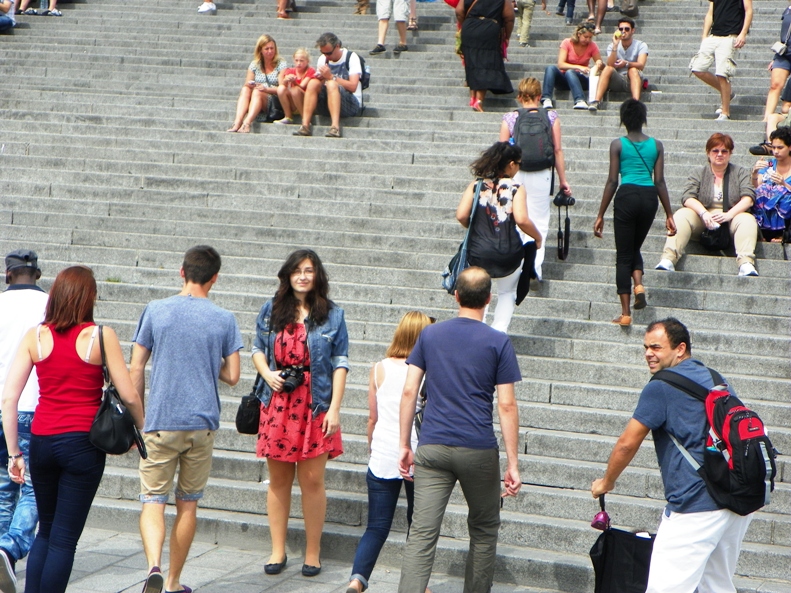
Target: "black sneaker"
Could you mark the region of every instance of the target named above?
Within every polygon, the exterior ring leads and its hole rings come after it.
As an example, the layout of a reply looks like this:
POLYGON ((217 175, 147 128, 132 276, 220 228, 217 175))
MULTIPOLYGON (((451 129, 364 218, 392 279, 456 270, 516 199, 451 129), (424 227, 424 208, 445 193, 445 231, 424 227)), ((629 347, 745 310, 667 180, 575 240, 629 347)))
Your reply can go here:
POLYGON ((386 51, 386 47, 385 46, 381 44, 377 44, 374 49, 372 49, 369 53, 369 55, 377 55, 385 52, 386 51))
POLYGON ((396 56, 403 52, 408 51, 408 46, 404 44, 399 44, 394 48, 393 52, 396 56))
POLYGON ((750 147, 749 150, 750 154, 757 156, 770 156, 773 154, 770 147, 769 143, 762 143, 755 146, 750 147))

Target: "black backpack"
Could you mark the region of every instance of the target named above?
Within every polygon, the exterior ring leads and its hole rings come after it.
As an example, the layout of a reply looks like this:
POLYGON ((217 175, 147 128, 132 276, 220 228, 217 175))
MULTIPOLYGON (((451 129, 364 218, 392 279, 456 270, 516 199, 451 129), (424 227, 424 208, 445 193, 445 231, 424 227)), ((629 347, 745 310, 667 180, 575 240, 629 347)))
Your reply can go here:
POLYGON ((546 109, 542 108, 526 109, 518 109, 518 116, 515 123, 513 136, 515 144, 522 148, 522 161, 520 167, 522 171, 530 172, 539 171, 553 167, 555 163, 553 138, 551 125, 546 109))
POLYGON ((777 470, 775 461, 776 451, 766 434, 763 422, 756 413, 748 408, 735 396, 730 393, 724 380, 715 370, 708 369, 715 384, 710 390, 671 370, 662 370, 654 374, 651 380, 661 380, 704 403, 707 420, 707 432, 705 436, 703 466, 697 462, 672 434, 668 433, 675 446, 705 482, 710 496, 721 506, 743 516, 750 514, 768 504, 777 470))
POLYGON ((364 59, 361 55, 351 51, 352 50, 347 50, 347 55, 345 63, 347 72, 349 72, 350 64, 350 59, 353 53, 358 56, 359 62, 360 60, 361 72, 360 81, 362 89, 368 89, 369 87, 371 74, 370 71, 370 67, 367 66, 364 59))

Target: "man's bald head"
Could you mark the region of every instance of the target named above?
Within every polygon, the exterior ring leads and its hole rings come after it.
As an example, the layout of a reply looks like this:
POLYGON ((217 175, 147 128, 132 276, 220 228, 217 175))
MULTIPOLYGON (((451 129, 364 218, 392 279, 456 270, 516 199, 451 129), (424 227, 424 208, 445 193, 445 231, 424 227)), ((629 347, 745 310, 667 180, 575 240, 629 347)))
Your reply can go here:
POLYGON ((473 309, 483 309, 488 303, 491 292, 491 279, 488 273, 482 268, 473 266, 466 269, 459 275, 456 285, 456 293, 458 301, 461 307, 473 309))

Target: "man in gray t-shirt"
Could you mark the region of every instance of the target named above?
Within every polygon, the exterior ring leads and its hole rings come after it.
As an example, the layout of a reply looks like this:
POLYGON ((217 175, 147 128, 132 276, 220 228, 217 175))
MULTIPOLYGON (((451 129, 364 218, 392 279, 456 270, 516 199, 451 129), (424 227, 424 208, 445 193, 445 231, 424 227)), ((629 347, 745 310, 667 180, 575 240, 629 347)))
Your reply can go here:
POLYGON ((141 499, 143 506, 140 519, 140 528, 149 569, 144 593, 186 590, 178 581, 195 532, 197 503, 202 496, 210 472, 215 430, 219 428, 220 404, 217 379, 233 386, 238 382, 240 374, 239 350, 243 347, 240 331, 232 313, 217 306, 208 300, 208 294, 217 279, 221 264, 220 255, 210 246, 196 246, 187 251, 180 271, 185 284, 178 295, 149 303, 141 316, 135 333, 131 367, 132 379, 142 399, 145 391, 145 367, 150 357, 152 362, 144 435, 149 457, 140 461, 141 499), (173 528, 179 535, 171 539, 169 572, 166 583, 160 568, 165 531, 164 508, 173 485, 177 465, 179 469, 176 490, 177 517, 173 528))
POLYGON ((596 112, 607 89, 618 92, 630 92, 633 99, 640 100, 643 84, 643 72, 647 62, 648 54, 648 48, 645 43, 633 38, 636 28, 635 20, 624 16, 619 19, 618 27, 607 49, 607 58, 605 68, 598 76, 598 85, 591 84, 591 89, 595 89, 595 100, 589 102, 589 111, 596 112))

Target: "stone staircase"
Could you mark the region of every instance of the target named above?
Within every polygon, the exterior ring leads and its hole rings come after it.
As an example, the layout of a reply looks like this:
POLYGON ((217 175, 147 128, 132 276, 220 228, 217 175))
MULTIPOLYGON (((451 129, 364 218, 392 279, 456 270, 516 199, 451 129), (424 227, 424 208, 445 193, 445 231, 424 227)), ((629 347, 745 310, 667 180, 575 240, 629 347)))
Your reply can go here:
MULTIPOLYGON (((376 16, 352 17, 353 2, 307 0, 291 22, 275 20, 274 4, 249 0, 219 4, 217 16, 198 16, 194 5, 156 0, 63 3, 64 18, 19 17, 14 35, 0 36, 0 249, 31 247, 38 250, 47 285, 61 267, 74 263, 90 264, 101 283, 97 317, 129 341, 145 303, 175 293, 183 250, 199 242, 213 244, 223 255, 223 270, 211 298, 236 314, 249 352, 257 311, 276 288, 276 272, 287 253, 300 246, 314 246, 329 267, 333 298, 346 309, 352 366, 342 417, 345 454, 327 466, 328 509, 323 554, 350 562, 366 521, 366 468, 367 370, 383 353, 401 314, 416 307, 443 320, 454 315, 453 301, 439 287, 439 275, 463 235, 453 211, 469 177, 467 164, 497 137, 501 115, 514 105, 512 97, 487 98, 484 115, 470 111, 453 42, 452 10, 442 2, 419 4, 420 31, 408 34, 409 52, 368 57, 376 39, 376 16), (362 51, 373 73, 363 118, 344 121, 344 140, 324 139, 328 119, 319 119, 315 138, 293 138, 294 127, 255 124, 251 135, 225 134, 256 38, 264 32, 274 35, 285 58, 331 29, 349 48, 362 51)), ((569 177, 575 196, 570 257, 561 263, 549 249, 542 284, 535 286, 510 325, 524 380, 517 388, 520 405, 520 466, 525 485, 518 499, 506 499, 495 580, 547 591, 592 592, 593 575, 587 553, 598 534, 588 524, 598 507, 589 494, 648 377, 642 357, 642 328, 652 320, 675 315, 692 328, 695 356, 724 373, 767 423, 777 448, 791 453, 791 327, 791 269, 779 245, 758 244, 759 278, 737 278, 734 259, 708 255, 693 246, 675 274, 652 271, 664 243, 659 219, 644 246, 649 307, 636 313, 634 328, 625 330, 608 323, 617 311, 611 217, 601 241, 590 233, 607 173, 607 146, 618 133, 618 95, 597 115, 572 111, 568 94, 557 93, 569 177)), ((674 206, 691 167, 704 163, 704 141, 718 129, 735 136, 737 164, 752 164, 746 148, 761 139, 769 42, 776 37, 782 2, 756 2, 752 33, 740 57, 731 122, 713 122, 718 96, 688 75, 687 64, 698 45, 707 2, 700 0, 654 0, 642 4, 637 36, 650 46, 647 75, 659 92, 649 93, 649 132, 666 143, 666 174, 674 206)), ((212 473, 200 514, 199 537, 267 553, 266 464, 254 456, 254 438, 237 434, 232 424, 238 398, 249 390, 254 372, 248 355, 243 356, 243 379, 235 389, 222 387, 223 412, 212 473)), ((739 592, 791 591, 791 465, 781 456, 774 502, 754 517, 737 570, 739 592)), ((652 444, 646 442, 607 502, 616 526, 655 531, 664 501, 652 444)), ((110 458, 90 524, 136 531, 139 506, 135 455, 110 458)), ((570 33, 563 20, 536 10, 529 49, 512 46, 507 67, 514 83, 554 62, 559 41, 570 33)), ((466 550, 466 506, 458 490, 445 516, 436 569, 460 575, 466 550)), ((379 563, 398 565, 406 527, 402 508, 379 563)), ((297 556, 304 536, 300 520, 294 520, 288 542, 297 556)), ((607 15, 606 30, 613 30, 615 16, 607 15)))

